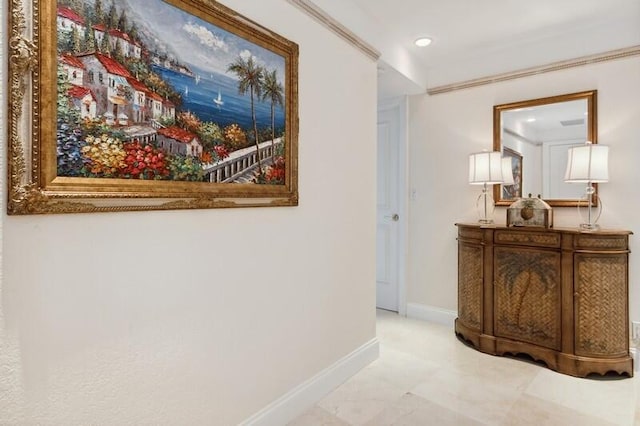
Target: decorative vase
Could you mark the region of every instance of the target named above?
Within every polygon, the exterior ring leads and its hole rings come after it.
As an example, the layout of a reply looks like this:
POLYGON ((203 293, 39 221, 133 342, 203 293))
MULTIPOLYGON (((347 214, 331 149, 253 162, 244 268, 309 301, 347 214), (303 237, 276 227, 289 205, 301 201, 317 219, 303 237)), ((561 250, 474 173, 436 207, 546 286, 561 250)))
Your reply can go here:
POLYGON ((520 214, 521 216, 524 220, 528 220, 532 218, 534 215, 534 211, 532 207, 523 207, 521 210, 520 214))

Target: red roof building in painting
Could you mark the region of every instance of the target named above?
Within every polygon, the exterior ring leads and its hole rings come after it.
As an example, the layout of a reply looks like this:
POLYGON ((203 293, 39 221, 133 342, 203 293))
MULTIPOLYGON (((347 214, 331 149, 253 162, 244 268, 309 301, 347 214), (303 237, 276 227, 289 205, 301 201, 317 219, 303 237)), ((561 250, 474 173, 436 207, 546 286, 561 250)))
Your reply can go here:
POLYGON ((114 59, 108 56, 98 53, 94 53, 95 57, 97 58, 107 71, 108 73, 127 78, 133 77, 130 73, 124 66, 114 59))
POLYGON ((72 86, 68 91, 69 96, 77 98, 81 98, 85 96, 89 95, 93 96, 90 89, 80 86, 72 85, 72 86))
POLYGON ((158 130, 158 134, 171 138, 183 143, 189 143, 193 140, 197 138, 197 136, 189 131, 176 126, 172 126, 170 127, 162 128, 158 130))
POLYGON ((84 18, 83 18, 71 8, 64 6, 57 6, 57 17, 68 20, 80 25, 84 26, 85 24, 84 18))
POLYGON ((175 119, 175 110, 176 108, 174 103, 167 99, 164 99, 162 103, 162 115, 163 117, 167 117, 173 119, 175 119))
POLYGON ((83 17, 78 14, 77 12, 70 8, 65 6, 57 6, 57 30, 68 33, 75 29, 80 37, 84 37, 86 28, 86 25, 83 17))
POLYGON ((101 45, 106 33, 109 37, 110 50, 115 51, 119 46, 122 52, 125 57, 134 57, 140 60, 141 54, 141 46, 133 40, 131 38, 128 34, 117 29, 109 29, 103 24, 95 24, 93 28, 95 38, 98 45, 101 45))
POLYGON ((157 141, 159 145, 169 153, 176 153, 190 156, 201 157, 204 148, 196 135, 184 129, 174 126, 158 129, 158 136, 157 141))
POLYGON ((81 69, 85 69, 84 65, 81 60, 74 56, 69 54, 62 54, 60 57, 61 62, 64 64, 70 65, 70 66, 81 69))
POLYGON ((162 117, 163 107, 163 103, 164 99, 159 95, 153 91, 149 91, 146 96, 147 104, 147 109, 151 114, 153 119, 158 119, 162 117))
POLYGON ((96 99, 91 90, 85 87, 72 85, 68 92, 71 102, 74 106, 80 112, 81 118, 95 119, 97 114, 97 106, 96 99))
POLYGON ((147 94, 151 92, 143 83, 136 79, 132 77, 127 79, 134 92, 133 99, 133 116, 134 122, 138 123, 143 122, 147 120, 147 114, 148 110, 147 103, 147 94))
POLYGON ((67 75, 68 81, 72 84, 80 86, 83 85, 85 67, 82 61, 76 57, 69 54, 62 54, 59 58, 61 64, 67 75))
POLYGON ((111 37, 114 37, 122 39, 128 42, 131 42, 129 35, 117 29, 109 29, 108 32, 111 37))
POLYGON ((141 82, 132 77, 131 77, 127 79, 127 80, 136 91, 145 92, 143 93, 150 92, 150 89, 149 89, 141 82))
POLYGON ((96 97, 97 102, 98 114, 103 115, 107 113, 114 117, 118 117, 124 114, 129 115, 132 111, 132 100, 133 90, 127 80, 132 77, 128 70, 116 60, 100 53, 88 53, 77 56, 84 65, 86 69, 85 83, 84 86, 90 88, 96 97))

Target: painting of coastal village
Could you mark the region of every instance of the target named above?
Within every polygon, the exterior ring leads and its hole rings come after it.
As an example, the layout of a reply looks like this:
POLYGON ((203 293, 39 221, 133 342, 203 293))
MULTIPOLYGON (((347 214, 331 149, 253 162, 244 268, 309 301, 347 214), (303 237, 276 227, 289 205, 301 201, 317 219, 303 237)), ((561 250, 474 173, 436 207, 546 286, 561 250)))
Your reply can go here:
POLYGON ((158 0, 57 0, 57 175, 63 177, 131 179, 285 185, 285 111, 285 58, 166 2, 158 0))

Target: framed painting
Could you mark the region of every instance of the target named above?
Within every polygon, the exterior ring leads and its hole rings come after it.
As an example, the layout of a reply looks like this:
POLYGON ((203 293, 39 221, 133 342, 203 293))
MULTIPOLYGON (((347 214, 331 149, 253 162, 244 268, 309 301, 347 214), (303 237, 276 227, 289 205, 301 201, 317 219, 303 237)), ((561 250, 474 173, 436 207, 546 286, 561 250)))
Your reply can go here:
POLYGON ((507 147, 503 147, 503 158, 511 158, 511 167, 514 183, 511 185, 502 185, 502 199, 509 200, 515 200, 522 197, 522 155, 516 151, 507 147))
POLYGON ((298 204, 298 111, 297 100, 298 45, 212 0, 10 0, 9 180, 8 214, 30 214, 259 206, 292 206, 298 204))

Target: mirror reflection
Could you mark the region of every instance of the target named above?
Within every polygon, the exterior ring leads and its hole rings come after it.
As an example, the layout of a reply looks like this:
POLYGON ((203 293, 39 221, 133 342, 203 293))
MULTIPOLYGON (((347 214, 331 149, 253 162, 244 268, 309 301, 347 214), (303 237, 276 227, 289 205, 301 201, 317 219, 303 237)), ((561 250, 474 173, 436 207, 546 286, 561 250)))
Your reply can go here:
POLYGON ((596 91, 584 92, 494 106, 494 150, 501 151, 504 158, 510 158, 514 181, 513 185, 495 185, 494 197, 498 205, 509 205, 518 198, 531 194, 535 196, 539 195, 552 206, 566 206, 575 205, 583 196, 585 188, 581 185, 564 183, 568 149, 572 146, 584 144, 587 139, 595 143, 596 127, 595 107, 596 91))

